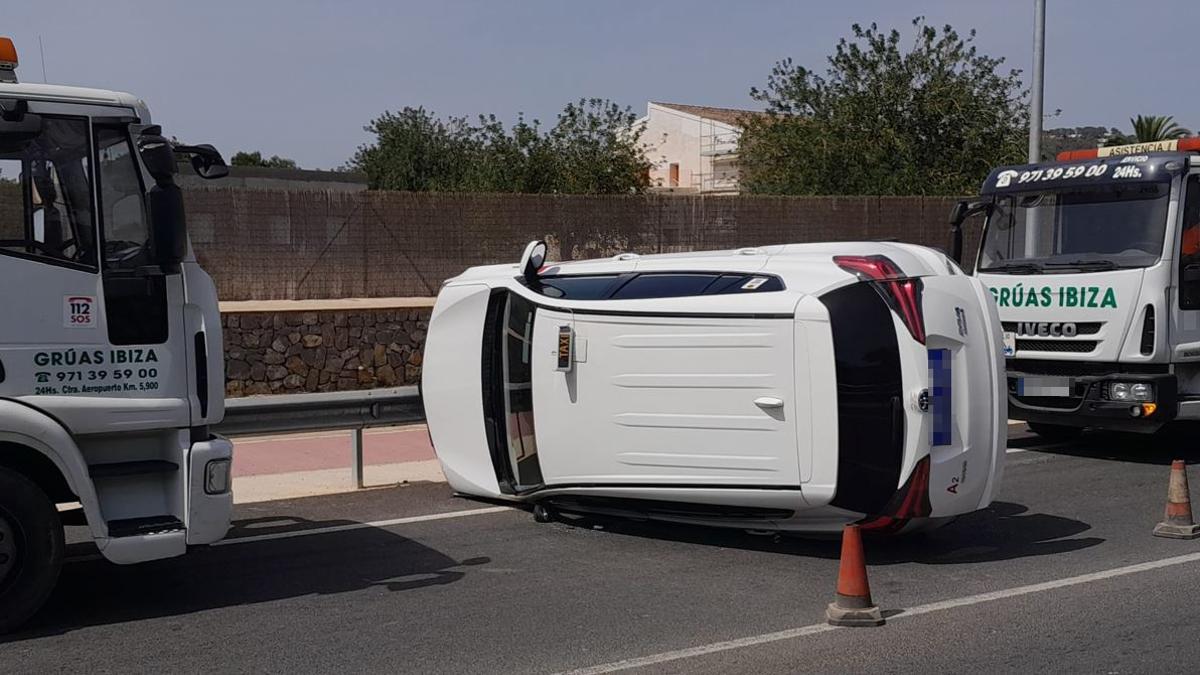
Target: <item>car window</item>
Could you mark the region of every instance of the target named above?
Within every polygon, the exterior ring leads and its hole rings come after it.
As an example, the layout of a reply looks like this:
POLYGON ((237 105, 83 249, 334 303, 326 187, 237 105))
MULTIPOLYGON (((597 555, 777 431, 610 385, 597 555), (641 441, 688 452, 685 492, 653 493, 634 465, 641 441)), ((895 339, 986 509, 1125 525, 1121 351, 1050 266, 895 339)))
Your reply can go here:
POLYGON ((544 277, 540 279, 540 287, 535 290, 548 297, 577 300, 593 300, 606 298, 609 292, 618 282, 619 277, 615 275, 596 275, 592 276, 578 276, 544 277))
POLYGON ((692 296, 702 295, 707 287, 718 279, 720 275, 712 273, 705 274, 695 273, 643 274, 632 279, 621 287, 612 295, 612 299, 641 299, 692 296))
POLYGON ((763 275, 743 274, 736 274, 732 275, 724 275, 705 290, 705 295, 741 293, 752 292, 764 292, 784 290, 783 282, 777 277, 763 275))

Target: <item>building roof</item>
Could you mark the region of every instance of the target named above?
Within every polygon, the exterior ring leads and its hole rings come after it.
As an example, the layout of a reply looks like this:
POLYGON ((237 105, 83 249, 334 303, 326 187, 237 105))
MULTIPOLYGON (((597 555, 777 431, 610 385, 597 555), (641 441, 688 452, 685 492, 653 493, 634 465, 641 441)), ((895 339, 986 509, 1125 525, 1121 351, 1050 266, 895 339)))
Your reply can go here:
POLYGON ((654 105, 660 106, 734 126, 744 126, 744 119, 751 117, 758 117, 766 114, 761 111, 682 104, 652 101, 654 105))

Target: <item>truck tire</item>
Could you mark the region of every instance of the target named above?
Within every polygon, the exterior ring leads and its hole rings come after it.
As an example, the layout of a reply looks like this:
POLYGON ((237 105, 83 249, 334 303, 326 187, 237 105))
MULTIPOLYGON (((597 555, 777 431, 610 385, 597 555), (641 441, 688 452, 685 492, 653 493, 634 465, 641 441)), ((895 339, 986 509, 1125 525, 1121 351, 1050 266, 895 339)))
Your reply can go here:
POLYGON ((55 505, 37 485, 22 475, 0 467, 0 635, 13 630, 32 617, 48 598, 56 583, 62 565, 65 549, 63 528, 55 505))
POLYGON ((1056 442, 1062 442, 1074 440, 1080 436, 1083 430, 1083 427, 1077 427, 1042 423, 1028 422, 1027 424, 1030 430, 1034 433, 1049 441, 1056 442))

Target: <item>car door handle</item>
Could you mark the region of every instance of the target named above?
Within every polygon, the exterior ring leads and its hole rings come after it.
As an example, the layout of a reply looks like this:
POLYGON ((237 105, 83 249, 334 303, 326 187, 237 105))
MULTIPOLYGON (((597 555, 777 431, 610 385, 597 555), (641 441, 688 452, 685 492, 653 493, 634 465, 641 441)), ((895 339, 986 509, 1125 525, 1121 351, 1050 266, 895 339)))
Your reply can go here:
POLYGON ((783 407, 785 402, 781 399, 776 397, 761 397, 754 400, 755 405, 761 408, 766 409, 780 408, 783 407))

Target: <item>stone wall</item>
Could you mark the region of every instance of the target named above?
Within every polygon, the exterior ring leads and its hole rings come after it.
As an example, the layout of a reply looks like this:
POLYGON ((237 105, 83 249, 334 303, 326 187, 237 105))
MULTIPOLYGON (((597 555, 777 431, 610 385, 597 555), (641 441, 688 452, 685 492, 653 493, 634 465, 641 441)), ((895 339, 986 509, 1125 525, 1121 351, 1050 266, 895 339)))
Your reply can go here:
POLYGON ((226 366, 226 392, 229 397, 264 394, 284 394, 339 391, 413 385, 420 381, 422 353, 431 307, 297 311, 222 311, 222 321, 226 366))

